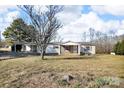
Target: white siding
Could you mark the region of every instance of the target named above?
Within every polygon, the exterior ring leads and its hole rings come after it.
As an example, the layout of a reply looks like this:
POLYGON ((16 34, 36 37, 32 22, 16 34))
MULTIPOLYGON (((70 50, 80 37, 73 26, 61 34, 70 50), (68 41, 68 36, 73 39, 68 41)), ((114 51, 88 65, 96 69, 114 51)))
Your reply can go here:
POLYGON ((91 48, 92 48, 90 52, 92 53, 90 54, 95 54, 95 46, 91 46, 91 48))
POLYGON ((80 55, 81 50, 81 46, 79 44, 78 46, 78 54, 80 55))
POLYGON ((84 52, 85 46, 83 45, 79 48, 81 48, 80 51, 81 52, 83 52, 84 54, 85 50, 84 52))
POLYGON ((22 50, 20 51, 26 51, 26 46, 24 45, 22 45, 22 50))
POLYGON ((30 45, 26 45, 26 51, 29 52, 31 51, 31 49, 30 45))
POLYGON ((88 53, 95 54, 95 46, 86 46, 82 45, 81 48, 81 52, 84 53, 88 53), (89 50, 85 51, 86 47, 89 47, 89 50))
MULTIPOLYGON (((78 45, 78 54, 82 53, 80 52, 84 53, 88 53, 95 54, 95 46, 94 46, 86 45, 88 46, 83 45, 79 46, 81 45, 78 45), (88 47, 89 46, 89 50, 86 49, 86 47, 88 47), (86 50, 87 50, 87 51, 86 52, 86 50)), ((46 52, 47 54, 51 53, 55 53, 56 55, 56 53, 60 55, 61 54, 60 51, 60 45, 48 45, 47 50, 46 48, 46 52)), ((32 45, 26 44, 25 46, 25 50, 22 50, 28 52, 32 52, 34 51, 31 51, 35 49, 30 46, 32 45), (32 48, 32 49, 31 50, 31 48, 32 48)), ((40 53, 39 49, 37 47, 37 52, 40 53)), ((69 45, 71 44, 70 42, 69 45)))
POLYGON ((46 48, 46 53, 55 53, 60 54, 60 46, 58 45, 48 45, 47 50, 46 48))

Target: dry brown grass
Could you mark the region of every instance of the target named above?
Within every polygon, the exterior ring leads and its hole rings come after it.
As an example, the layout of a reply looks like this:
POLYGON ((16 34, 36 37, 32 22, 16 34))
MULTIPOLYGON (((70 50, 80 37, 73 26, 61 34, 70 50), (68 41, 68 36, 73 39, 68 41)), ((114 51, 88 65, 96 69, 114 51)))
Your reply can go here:
MULTIPOLYGON (((93 56, 48 56, 47 55, 46 60, 41 60, 41 57, 39 56, 32 56, 28 57, 20 58, 13 59, 0 61, 0 87, 90 87, 99 87, 95 85, 98 82, 94 82, 97 78, 106 77, 113 77, 121 79, 121 82, 119 86, 114 86, 117 87, 124 87, 124 81, 123 83, 124 73, 124 56, 104 55, 97 55, 93 56), (62 77, 65 75, 69 75, 68 74, 73 76, 74 78, 75 79, 67 83, 62 81, 62 77)), ((100 86, 103 87, 105 86, 100 86)))
POLYGON ((0 51, 11 51, 11 49, 9 48, 0 48, 0 51))

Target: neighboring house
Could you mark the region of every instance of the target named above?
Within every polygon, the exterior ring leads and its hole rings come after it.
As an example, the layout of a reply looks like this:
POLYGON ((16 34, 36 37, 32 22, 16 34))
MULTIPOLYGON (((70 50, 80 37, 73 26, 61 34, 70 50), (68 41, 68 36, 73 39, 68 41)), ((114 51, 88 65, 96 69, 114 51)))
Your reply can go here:
MULTIPOLYGON (((86 43, 81 42, 77 42, 67 41, 69 42, 59 43, 55 42, 53 43, 49 43, 49 44, 46 50, 46 54, 56 54, 60 55, 71 54, 79 54, 77 55, 86 54, 95 54, 95 46, 89 43, 85 42, 86 43)), ((12 51, 19 52, 17 51, 21 52, 25 52, 36 53, 40 53, 38 49, 36 44, 32 43, 15 43, 12 47, 12 51)))

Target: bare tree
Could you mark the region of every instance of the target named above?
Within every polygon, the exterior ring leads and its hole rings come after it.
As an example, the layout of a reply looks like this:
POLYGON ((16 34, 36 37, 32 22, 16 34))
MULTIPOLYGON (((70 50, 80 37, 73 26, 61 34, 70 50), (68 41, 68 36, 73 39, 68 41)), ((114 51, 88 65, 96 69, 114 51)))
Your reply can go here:
POLYGON ((62 12, 62 6, 53 5, 45 6, 46 10, 44 11, 43 12, 43 7, 41 6, 25 5, 21 6, 17 6, 20 8, 28 14, 30 18, 31 22, 31 23, 33 26, 35 30, 35 32, 32 36, 33 39, 34 37, 34 40, 37 45, 37 47, 42 57, 43 60, 44 58, 45 52, 48 45, 53 39, 55 36, 58 29, 62 27, 61 23, 59 21, 56 16, 56 14, 60 12, 61 10, 62 12))
POLYGON ((96 38, 95 43, 97 47, 97 52, 100 53, 108 53, 112 52, 113 47, 115 40, 114 41, 115 35, 114 33, 109 33, 111 32, 107 33, 103 33, 98 31, 96 33, 96 38))
POLYGON ((60 35, 58 35, 54 38, 54 42, 57 42, 62 43, 63 39, 60 35))
POLYGON ((89 28, 89 34, 90 42, 92 43, 94 41, 95 37, 95 29, 91 28, 89 28))
POLYGON ((102 38, 100 37, 102 37, 102 33, 100 31, 96 31, 95 34, 95 39, 96 51, 97 53, 101 53, 102 47, 102 41, 101 43, 102 38))
POLYGON ((111 30, 108 32, 109 38, 109 42, 110 52, 112 52, 114 47, 114 46, 118 40, 116 39, 118 39, 116 35, 117 31, 118 30, 111 30))
POLYGON ((117 43, 114 41, 118 41, 117 40, 116 36, 117 37, 116 35, 117 31, 115 30, 110 30, 108 33, 110 37, 110 42, 112 42, 117 43))
POLYGON ((82 41, 85 42, 87 41, 87 33, 85 32, 83 32, 82 37, 82 41))

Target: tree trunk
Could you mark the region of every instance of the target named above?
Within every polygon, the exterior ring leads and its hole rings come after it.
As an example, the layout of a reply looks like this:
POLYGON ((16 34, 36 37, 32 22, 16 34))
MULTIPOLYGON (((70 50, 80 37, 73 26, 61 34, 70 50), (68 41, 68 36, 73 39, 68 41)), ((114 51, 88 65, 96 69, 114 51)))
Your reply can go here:
POLYGON ((44 55, 42 53, 41 57, 42 55, 41 59, 42 58, 43 61, 44 59, 44 55))
POLYGON ((43 49, 41 52, 41 56, 42 60, 44 60, 45 52, 43 49))

